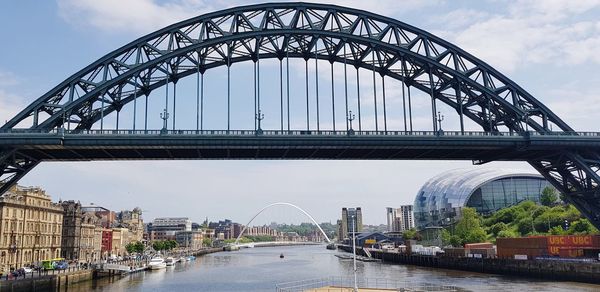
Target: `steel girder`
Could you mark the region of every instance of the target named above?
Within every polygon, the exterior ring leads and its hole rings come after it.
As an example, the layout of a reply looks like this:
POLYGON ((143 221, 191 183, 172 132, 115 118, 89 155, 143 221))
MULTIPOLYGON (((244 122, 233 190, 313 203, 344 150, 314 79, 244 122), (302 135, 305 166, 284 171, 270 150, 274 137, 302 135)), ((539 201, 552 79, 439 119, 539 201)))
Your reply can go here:
POLYGON ((78 72, 38 99, 1 128, 6 130, 21 126, 44 129, 56 128, 67 120, 81 128, 90 128, 99 116, 119 109, 135 97, 140 97, 163 85, 199 71, 242 61, 285 57, 314 58, 313 50, 318 41, 324 45, 316 54, 317 58, 340 62, 344 60, 349 64, 366 68, 401 80, 460 110, 492 132, 499 126, 506 126, 506 130, 523 131, 525 123, 540 131, 548 131, 550 123, 565 131, 571 130, 562 120, 524 90, 490 66, 459 48, 431 34, 393 19, 358 10, 329 5, 298 3, 281 3, 246 6, 208 14, 178 23, 141 38, 107 55, 78 72), (367 59, 373 51, 377 57, 375 61, 367 59), (24 125, 26 119, 30 124, 24 125))
MULTIPOLYGON (((482 127, 485 131, 496 132, 503 130, 525 133, 526 124, 539 133, 548 132, 550 128, 571 132, 571 128, 546 107, 514 82, 487 64, 446 41, 427 32, 393 19, 364 11, 330 5, 299 3, 269 3, 234 8, 207 14, 177 23, 138 39, 108 54, 70 77, 31 104, 0 129, 6 131, 24 127, 46 131, 59 128, 67 122, 78 129, 90 129, 102 117, 120 109, 126 104, 164 85, 197 72, 203 73, 211 68, 267 58, 317 58, 362 67, 399 80, 428 94, 435 99, 447 104, 482 127), (314 53, 317 43, 321 47, 314 53)), ((600 161, 596 152, 582 154, 567 151, 563 157, 529 162, 566 195, 600 228, 600 222, 596 219, 598 189, 600 182, 598 173, 600 161)), ((0 177, 6 182, 14 182, 39 162, 18 156, 18 149, 4 150, 4 158, 0 160, 4 169, 0 177), (10 173, 11 180, 3 178, 10 173)))

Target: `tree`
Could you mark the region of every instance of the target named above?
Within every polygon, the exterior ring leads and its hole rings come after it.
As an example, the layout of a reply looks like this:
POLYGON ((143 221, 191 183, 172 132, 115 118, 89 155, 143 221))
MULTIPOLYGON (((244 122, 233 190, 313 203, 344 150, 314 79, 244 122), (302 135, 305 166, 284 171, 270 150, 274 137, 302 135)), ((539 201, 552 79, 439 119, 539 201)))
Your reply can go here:
POLYGON ((143 253, 143 252, 145 248, 144 244, 142 242, 136 241, 137 242, 132 242, 126 245, 126 249, 129 254, 136 253, 143 253))
POLYGON ((152 244, 153 249, 157 251, 160 251, 165 249, 165 246, 164 241, 154 241, 152 244))
POLYGON ((494 237, 497 237, 500 232, 508 229, 508 225, 506 223, 502 222, 498 222, 490 227, 488 230, 494 237))
POLYGON ((417 231, 413 228, 414 229, 405 230, 403 233, 403 239, 408 240, 416 239, 417 237, 417 231))
POLYGON ((573 222, 572 222, 568 230, 569 235, 570 234, 586 234, 597 233, 598 231, 587 219, 583 218, 573 222))
POLYGON ((126 246, 126 251, 130 254, 134 253, 135 251, 135 243, 131 242, 133 243, 128 243, 126 246))
POLYGON ((449 231, 445 229, 444 228, 441 232, 442 243, 446 246, 451 244, 450 241, 451 239, 451 235, 449 231))
POLYGON ((564 230, 563 227, 559 226, 555 226, 550 228, 549 233, 552 235, 566 235, 567 233, 568 232, 564 230))
POLYGON ((209 238, 204 238, 202 242, 202 245, 205 247, 212 247, 212 240, 209 238))
POLYGON ((507 230, 503 230, 499 232, 497 237, 500 238, 510 238, 519 237, 520 235, 516 232, 512 230, 508 229, 507 230))
POLYGON ((485 241, 487 237, 486 231, 482 228, 480 219, 474 208, 466 207, 462 209, 462 216, 456 225, 454 231, 454 235, 460 239, 460 244, 480 242, 485 241))
POLYGON ((543 189, 540 199, 541 204, 545 206, 552 206, 557 203, 558 197, 557 192, 555 188, 548 186, 543 189))
POLYGON ((165 249, 170 250, 171 250, 177 247, 178 245, 176 241, 174 240, 169 240, 165 242, 165 249))

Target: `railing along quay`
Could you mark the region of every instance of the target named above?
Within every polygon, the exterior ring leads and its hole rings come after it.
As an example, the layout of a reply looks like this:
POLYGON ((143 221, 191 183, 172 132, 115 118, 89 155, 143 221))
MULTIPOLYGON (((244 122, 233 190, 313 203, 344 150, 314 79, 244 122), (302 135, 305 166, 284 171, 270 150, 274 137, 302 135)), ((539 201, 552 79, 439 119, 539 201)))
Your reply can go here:
POLYGON ((96 129, 88 130, 82 130, 54 129, 50 130, 32 129, 8 129, 0 131, 0 135, 23 134, 87 135, 185 135, 208 136, 349 136, 451 136, 474 137, 485 137, 489 136, 496 137, 542 136, 593 137, 600 137, 600 132, 544 132, 544 133, 532 131, 522 132, 494 132, 472 131, 361 131, 353 130, 345 131, 301 130, 225 130, 130 130, 126 129, 118 130, 100 130, 96 129))

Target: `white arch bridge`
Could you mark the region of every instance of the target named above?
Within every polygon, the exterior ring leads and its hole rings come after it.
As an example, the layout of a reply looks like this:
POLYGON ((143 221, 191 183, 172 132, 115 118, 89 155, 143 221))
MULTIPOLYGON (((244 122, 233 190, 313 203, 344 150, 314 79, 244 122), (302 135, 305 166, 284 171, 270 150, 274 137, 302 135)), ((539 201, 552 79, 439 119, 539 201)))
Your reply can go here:
POLYGON ((248 226, 253 222, 253 220, 266 210, 274 206, 290 206, 298 210, 308 217, 317 227, 323 235, 328 243, 330 244, 332 243, 328 236, 317 222, 310 214, 300 207, 290 203, 282 202, 276 202, 278 203, 273 203, 268 205, 263 208, 256 214, 251 218, 249 222, 245 225, 240 233, 236 239, 234 245, 239 246, 239 241, 240 239, 243 235, 248 226))

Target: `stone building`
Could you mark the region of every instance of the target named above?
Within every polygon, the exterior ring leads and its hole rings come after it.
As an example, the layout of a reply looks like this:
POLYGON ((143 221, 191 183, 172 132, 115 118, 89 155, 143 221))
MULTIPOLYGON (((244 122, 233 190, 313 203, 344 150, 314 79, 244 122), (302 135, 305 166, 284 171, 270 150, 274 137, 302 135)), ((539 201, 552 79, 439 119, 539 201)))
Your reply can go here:
POLYGON ((93 257, 94 260, 98 260, 103 258, 103 232, 104 228, 101 226, 96 225, 94 229, 93 248, 94 252, 93 257))
POLYGON ((44 260, 60 257, 63 216, 63 207, 59 204, 52 202, 50 197, 41 188, 33 187, 14 186, 0 197, 0 269, 5 272, 13 268, 17 268, 44 260))
POLYGON ((79 253, 78 259, 79 257, 80 262, 92 262, 96 260, 100 259, 101 253, 101 241, 102 237, 101 232, 102 228, 100 225, 100 218, 92 213, 87 212, 83 213, 81 223, 81 233, 79 253))
POLYGON ((122 256, 126 255, 126 246, 129 242, 129 229, 125 228, 112 228, 112 238, 111 251, 111 255, 122 256))
POLYGON ((75 260, 79 259, 79 250, 81 246, 80 241, 82 229, 81 223, 82 215, 81 204, 72 200, 64 201, 59 202, 63 209, 63 223, 61 245, 61 256, 66 259, 71 260, 75 260))
POLYGON ((117 213, 117 226, 128 229, 129 238, 127 240, 128 244, 130 242, 142 241, 144 233, 144 224, 142 218, 142 211, 138 206, 131 211, 127 210, 117 213))
POLYGON ((202 231, 181 231, 176 233, 176 240, 179 247, 193 250, 202 248, 202 245, 204 237, 202 231))

